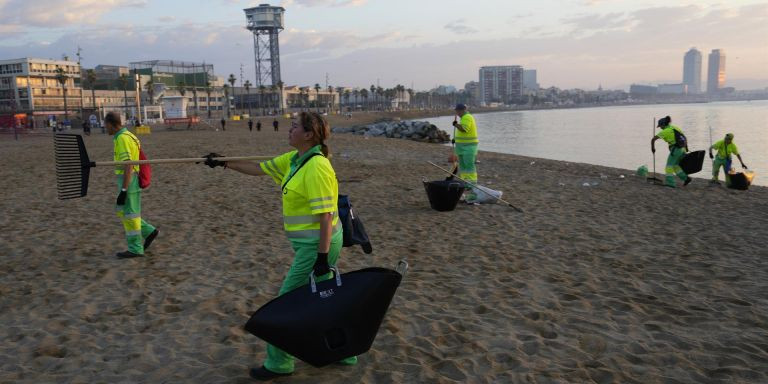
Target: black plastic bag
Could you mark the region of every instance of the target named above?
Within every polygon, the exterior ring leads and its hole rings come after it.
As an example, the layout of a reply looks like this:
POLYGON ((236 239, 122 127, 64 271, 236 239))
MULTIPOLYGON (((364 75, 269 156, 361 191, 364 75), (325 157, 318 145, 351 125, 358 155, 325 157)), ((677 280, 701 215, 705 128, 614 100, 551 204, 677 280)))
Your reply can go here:
POLYGON ((245 325, 245 330, 267 342, 316 367, 321 367, 349 357, 360 355, 370 349, 388 308, 405 272, 399 265, 397 270, 382 268, 368 268, 338 275, 334 267, 334 273, 338 277, 316 283, 312 280, 311 284, 302 286, 270 301, 257 310, 245 325))
POLYGON ((339 195, 338 202, 338 207, 339 219, 341 222, 343 229, 343 247, 347 247, 360 244, 365 254, 369 254, 372 253, 372 247, 370 241, 363 224, 359 216, 352 208, 348 195, 339 195))

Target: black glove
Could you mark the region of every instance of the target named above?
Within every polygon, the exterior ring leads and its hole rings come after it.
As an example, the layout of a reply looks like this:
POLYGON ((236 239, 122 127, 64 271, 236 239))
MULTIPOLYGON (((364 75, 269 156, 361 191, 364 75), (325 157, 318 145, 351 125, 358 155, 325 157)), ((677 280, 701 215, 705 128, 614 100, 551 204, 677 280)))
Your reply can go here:
POLYGON ((742 162, 742 168, 747 169, 749 168, 744 164, 742 162))
POLYGON ((652 146, 652 153, 655 153, 655 147, 652 146))
POLYGON ((126 191, 122 190, 121 191, 118 195, 116 201, 116 205, 121 206, 125 205, 126 198, 127 194, 126 191))
POLYGON ((314 275, 315 277, 319 277, 327 274, 331 271, 328 262, 328 253, 323 253, 317 252, 317 258, 313 267, 314 275))
POLYGON ((710 159, 714 159, 714 157, 712 153, 710 151, 709 153, 709 157, 710 159))
POLYGON ((451 124, 455 127, 459 125, 460 124, 456 121, 455 121, 451 124))
POLYGON ((225 157, 216 153, 211 153, 203 157, 207 159, 205 160, 204 164, 212 168, 216 168, 214 167, 220 166, 224 167, 227 163, 224 161, 216 160, 213 158, 220 157, 225 157))

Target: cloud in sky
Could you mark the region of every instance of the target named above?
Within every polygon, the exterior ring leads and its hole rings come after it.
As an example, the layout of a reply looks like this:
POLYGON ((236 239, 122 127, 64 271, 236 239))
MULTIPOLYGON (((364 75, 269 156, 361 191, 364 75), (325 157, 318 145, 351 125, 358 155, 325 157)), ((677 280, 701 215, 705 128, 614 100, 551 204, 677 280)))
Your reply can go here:
POLYGON ((294 5, 305 7, 326 7, 330 6, 335 7, 360 6, 365 4, 368 0, 283 0, 280 6, 287 7, 294 5))
MULTIPOLYGON (((658 7, 621 12, 579 13, 553 20, 553 25, 526 25, 526 32, 494 37, 479 33, 457 37, 444 31, 442 43, 425 34, 429 29, 405 28, 394 25, 366 31, 347 29, 341 24, 334 29, 307 29, 289 28, 280 34, 281 64, 284 81, 288 84, 312 84, 324 80, 326 71, 330 74, 332 85, 366 86, 379 79, 387 87, 400 83, 422 89, 439 84, 463 85, 467 81, 476 80, 479 66, 514 64, 538 70, 539 82, 546 86, 594 88, 599 84, 607 87, 664 79, 681 78, 683 54, 692 46, 698 47, 705 55, 712 49, 723 48, 728 56, 727 79, 766 77, 765 70, 768 66, 768 51, 763 43, 768 32, 768 3, 738 7, 694 5, 658 7)), ((189 18, 182 16, 177 19, 165 19, 160 25, 93 24, 80 28, 63 28, 63 33, 22 43, 7 34, 24 31, 11 24, 0 24, 0 52, 0 58, 34 57, 57 58, 68 51, 71 58, 78 45, 84 48, 85 65, 110 64, 126 65, 130 62, 157 59, 172 59, 213 63, 218 74, 239 73, 240 62, 244 64, 247 77, 253 78, 253 49, 251 34, 236 23, 198 22, 182 23, 174 20, 189 18)), ((113 7, 140 4, 133 1, 112 1, 113 7)), ((448 25, 472 25, 469 16, 448 25)), ((315 1, 312 6, 332 6, 341 2, 315 1)), ((0 9, 15 1, 0 1, 0 9)))
POLYGON ((26 27, 33 26, 46 28, 84 24, 93 24, 99 22, 102 15, 117 8, 134 7, 142 7, 146 5, 146 0, 71 0, 67 1, 47 0, 6 0, 0 2, 0 24, 22 25, 26 27))
POLYGON ((456 34, 464 35, 477 33, 480 32, 476 29, 467 25, 465 19, 458 19, 453 21, 452 21, 445 25, 444 28, 456 34))

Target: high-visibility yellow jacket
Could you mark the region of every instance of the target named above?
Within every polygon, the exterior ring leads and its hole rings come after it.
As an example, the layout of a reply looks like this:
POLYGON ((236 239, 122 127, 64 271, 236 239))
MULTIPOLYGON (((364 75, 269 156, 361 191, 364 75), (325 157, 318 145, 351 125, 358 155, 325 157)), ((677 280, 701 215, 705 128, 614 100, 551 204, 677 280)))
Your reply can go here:
POLYGON ((317 145, 299 157, 295 150, 276 157, 260 164, 261 169, 282 187, 282 195, 284 228, 288 237, 292 241, 315 243, 320 240, 320 214, 327 213, 332 213, 333 235, 342 230, 337 213, 338 185, 335 173, 328 159, 322 155, 321 146, 317 145), (298 168, 305 161, 304 165, 298 168))
POLYGON ((456 132, 455 142, 457 145, 464 144, 475 144, 479 143, 478 137, 477 128, 474 117, 468 113, 465 113, 461 118, 460 123, 462 127, 467 131, 463 132, 457 129, 456 132))

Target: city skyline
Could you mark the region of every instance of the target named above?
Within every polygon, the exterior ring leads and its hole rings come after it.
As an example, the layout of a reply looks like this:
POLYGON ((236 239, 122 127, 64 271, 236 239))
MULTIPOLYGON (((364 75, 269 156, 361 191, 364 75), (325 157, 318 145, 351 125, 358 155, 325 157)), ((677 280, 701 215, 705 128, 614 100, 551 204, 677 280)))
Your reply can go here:
MULTIPOLYGON (((418 89, 429 89, 440 84, 460 86, 477 78, 478 69, 483 66, 516 65, 536 70, 541 87, 626 89, 632 83, 678 83, 683 69, 680 55, 693 45, 702 51, 722 48, 730 57, 725 85, 748 90, 748 81, 756 81, 754 88, 768 87, 768 52, 764 43, 768 28, 763 21, 768 15, 768 2, 747 0, 728 3, 681 1, 670 7, 657 0, 632 2, 607 1, 546 1, 509 4, 497 1, 477 1, 469 7, 460 2, 425 1, 414 4, 396 0, 388 2, 356 0, 289 0, 269 3, 285 7, 286 30, 280 35, 284 83, 305 85, 324 82, 328 72, 331 85, 366 87, 377 83, 386 88, 399 84, 418 89)), ((245 79, 254 81, 253 49, 250 34, 245 28, 243 9, 260 3, 247 1, 190 2, 125 0, 104 1, 88 0, 65 2, 41 0, 30 4, 17 0, 0 1, 0 59, 31 57, 60 59, 66 53, 74 61, 78 45, 83 48, 83 66, 91 68, 99 64, 127 65, 131 62, 158 58, 213 63, 219 76, 233 73, 239 78, 241 62, 245 69, 245 79)))

